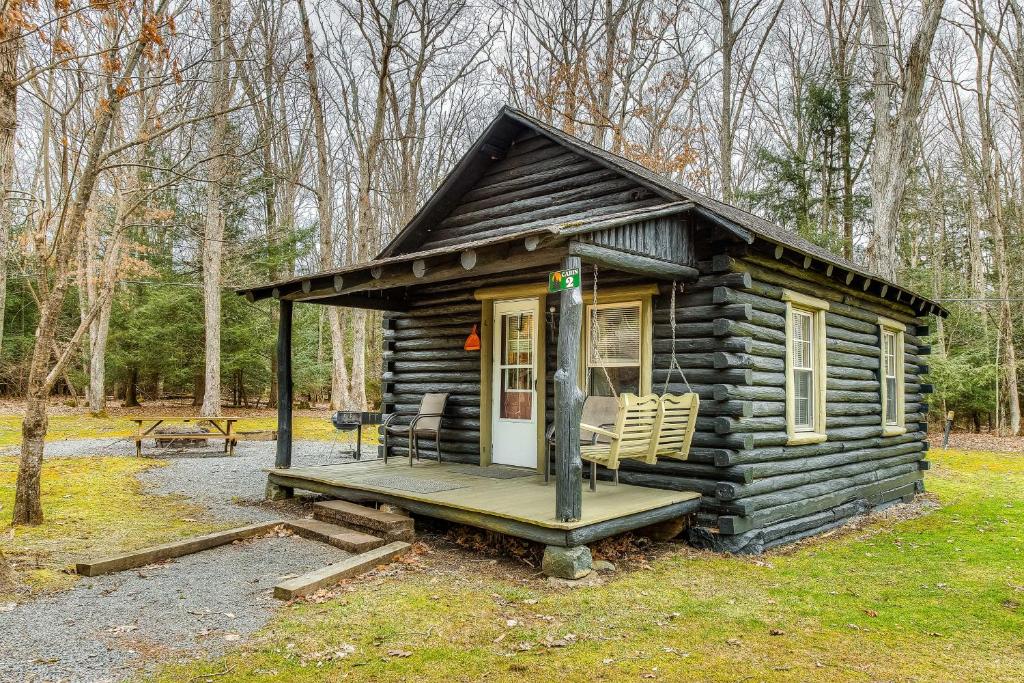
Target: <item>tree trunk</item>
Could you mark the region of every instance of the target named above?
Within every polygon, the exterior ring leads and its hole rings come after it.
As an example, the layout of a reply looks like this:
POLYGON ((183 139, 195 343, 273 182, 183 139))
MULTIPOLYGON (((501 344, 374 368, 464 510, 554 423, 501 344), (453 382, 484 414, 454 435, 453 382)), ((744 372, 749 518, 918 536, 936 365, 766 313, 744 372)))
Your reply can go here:
POLYGON ((367 406, 366 391, 366 343, 367 311, 363 309, 356 309, 351 316, 353 331, 352 377, 351 381, 350 402, 353 409, 360 410, 365 410, 367 406))
POLYGON ((90 335, 88 400, 90 412, 95 415, 104 414, 106 407, 105 371, 105 353, 109 331, 109 323, 112 305, 112 300, 103 306, 93 325, 95 329, 90 335))
MULTIPOLYGON (((1001 160, 997 146, 991 108, 991 86, 989 65, 986 60, 985 31, 980 14, 983 10, 975 5, 975 28, 973 37, 975 56, 975 89, 980 138, 980 190, 984 201, 987 226, 993 242, 993 264, 996 270, 999 302, 997 360, 1000 370, 1004 375, 1000 384, 1005 383, 1005 396, 1010 434, 1015 436, 1020 433, 1021 417, 1013 318, 1010 300, 1010 258, 1007 251, 1005 222, 1003 217, 1001 160)), ((1001 419, 997 416, 996 429, 1002 431, 1001 419)))
POLYGON ((0 355, 2 355, 7 284, 7 266, 12 216, 7 195, 12 185, 14 166, 14 145, 17 122, 17 61, 20 44, 21 25, 5 12, 5 16, 0 17, 0 355))
MULTIPOLYGON (((333 223, 334 198, 333 181, 330 171, 329 143, 324 109, 320 91, 311 30, 304 0, 298 0, 305 55, 305 69, 313 117, 317 157, 317 199, 320 233, 321 269, 328 270, 335 266, 334 254, 333 223)), ((344 353, 343 321, 340 310, 332 305, 329 309, 332 345, 332 362, 331 405, 335 411, 349 406, 352 401, 349 395, 349 378, 344 353)))
POLYGON ((12 525, 37 525, 43 523, 43 512, 41 504, 41 475, 45 437, 48 425, 46 394, 39 382, 30 377, 30 387, 26 402, 25 413, 22 423, 22 440, 12 521, 12 525))
POLYGON ((129 377, 126 386, 123 407, 137 407, 140 405, 137 398, 137 388, 139 372, 137 367, 132 367, 129 372, 129 377))
POLYGON ((212 64, 211 109, 216 112, 212 118, 212 129, 209 146, 210 159, 207 186, 207 212, 202 253, 205 333, 205 369, 204 396, 200 414, 204 416, 215 416, 221 412, 220 354, 221 304, 221 271, 224 233, 223 194, 223 182, 227 169, 225 148, 228 120, 224 111, 229 105, 227 34, 230 14, 230 0, 212 0, 210 8, 211 55, 212 64))
POLYGON ((735 37, 733 26, 733 17, 732 0, 719 0, 721 27, 722 75, 721 110, 719 126, 719 163, 722 201, 730 204, 734 202, 732 163, 733 141, 732 78, 732 62, 735 37))
POLYGON ((867 251, 869 265, 881 276, 892 281, 898 280, 898 231, 901 208, 909 174, 909 167, 916 153, 925 80, 932 45, 945 0, 926 0, 922 9, 922 23, 912 42, 904 64, 900 65, 901 75, 897 106, 893 111, 893 92, 896 79, 892 73, 893 54, 888 23, 881 0, 868 0, 866 7, 871 31, 873 78, 872 108, 874 116, 875 136, 872 152, 872 211, 874 220, 873 233, 867 251))

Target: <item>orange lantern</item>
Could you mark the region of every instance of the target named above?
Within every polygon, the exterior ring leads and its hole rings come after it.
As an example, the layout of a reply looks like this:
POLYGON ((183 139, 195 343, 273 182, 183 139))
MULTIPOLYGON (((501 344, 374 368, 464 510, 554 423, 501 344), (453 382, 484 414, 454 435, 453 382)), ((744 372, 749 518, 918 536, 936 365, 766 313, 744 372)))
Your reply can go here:
POLYGON ((477 332, 477 325, 474 324, 471 332, 466 339, 464 346, 464 350, 469 351, 479 351, 481 347, 481 343, 480 338, 477 332))

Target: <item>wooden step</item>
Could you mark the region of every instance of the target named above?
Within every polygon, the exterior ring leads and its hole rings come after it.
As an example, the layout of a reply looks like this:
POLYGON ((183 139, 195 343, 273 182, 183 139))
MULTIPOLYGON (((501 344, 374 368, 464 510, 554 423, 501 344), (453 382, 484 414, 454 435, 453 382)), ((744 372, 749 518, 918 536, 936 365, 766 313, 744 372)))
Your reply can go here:
POLYGON ((302 537, 322 542, 353 553, 361 553, 384 545, 385 541, 379 537, 327 522, 314 519, 291 520, 288 525, 293 532, 302 537))
POLYGON ((379 565, 386 564, 407 551, 411 547, 409 543, 401 542, 395 542, 346 559, 276 585, 274 589, 274 597, 283 600, 289 600, 312 593, 319 589, 335 584, 344 579, 361 574, 379 565))
POLYGON ((347 526, 373 533, 382 534, 388 541, 401 540, 411 540, 414 533, 414 522, 411 517, 383 511, 341 500, 333 500, 314 503, 313 508, 314 518, 321 521, 343 524, 347 526))

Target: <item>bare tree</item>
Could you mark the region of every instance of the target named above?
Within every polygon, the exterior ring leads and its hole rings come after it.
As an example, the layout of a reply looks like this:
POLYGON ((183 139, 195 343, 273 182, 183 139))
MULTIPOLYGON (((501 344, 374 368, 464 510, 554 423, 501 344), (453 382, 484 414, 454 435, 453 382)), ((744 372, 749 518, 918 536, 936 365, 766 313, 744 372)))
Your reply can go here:
POLYGON ((876 272, 891 280, 897 279, 899 264, 897 251, 900 213, 911 163, 917 149, 917 133, 921 122, 922 102, 931 50, 941 16, 945 0, 927 0, 923 2, 920 26, 912 39, 904 61, 897 65, 887 16, 881 0, 865 0, 872 41, 871 51, 873 65, 872 104, 875 132, 871 160, 873 226, 867 249, 867 259, 876 272))
POLYGON ((0 353, 3 348, 4 324, 8 270, 8 255, 11 236, 11 224, 13 213, 10 209, 11 192, 15 162, 15 134, 17 126, 17 70, 23 25, 21 3, 15 0, 7 0, 0 11, 0 353))
POLYGON ((230 28, 230 0, 211 0, 210 13, 211 62, 212 68, 210 107, 213 127, 210 134, 207 188, 207 211, 202 247, 205 336, 205 361, 204 394, 200 415, 209 416, 219 415, 221 411, 220 357, 221 349, 221 273, 225 220, 223 207, 224 199, 223 182, 228 169, 226 143, 228 119, 226 111, 230 106, 229 64, 230 60, 227 45, 227 35, 230 28))
MULTIPOLYGON (((996 272, 998 300, 998 318, 1001 354, 1001 369, 1004 375, 1010 435, 1019 435, 1021 428, 1021 414, 1017 359, 1011 301, 1010 281, 1011 259, 1007 246, 1007 228, 1003 210, 1004 198, 1004 165, 998 150, 992 105, 994 53, 1001 52, 1013 55, 1012 51, 998 48, 1000 34, 988 29, 980 2, 970 0, 969 11, 974 23, 971 37, 975 55, 975 90, 980 147, 978 161, 979 165, 980 191, 986 211, 985 223, 993 242, 993 259, 996 272)), ((1011 60, 1009 72, 1013 81, 1015 63, 1011 60)))
POLYGON ((842 195, 841 210, 844 241, 842 254, 851 261, 854 257, 855 187, 864 163, 855 161, 854 134, 854 103, 853 90, 856 76, 855 67, 859 54, 860 36, 863 25, 860 0, 823 0, 825 33, 828 41, 828 52, 832 74, 838 87, 839 101, 840 136, 839 154, 842 178, 842 195))
MULTIPOLYGON (((65 125, 60 136, 45 135, 40 176, 44 190, 31 227, 29 256, 35 276, 31 284, 40 311, 30 356, 20 458, 12 520, 14 524, 38 524, 43 520, 40 492, 43 446, 48 424, 47 407, 50 392, 74 357, 82 339, 104 303, 113 293, 119 249, 111 249, 105 254, 102 292, 65 341, 60 339, 59 319, 68 292, 75 279, 76 256, 98 185, 110 169, 129 163, 123 154, 153 138, 142 128, 114 143, 111 133, 122 114, 122 105, 143 87, 134 76, 143 60, 170 60, 164 45, 171 35, 171 18, 166 14, 167 0, 160 0, 156 5, 125 17, 113 5, 87 11, 107 29, 99 33, 99 46, 82 39, 82 57, 76 57, 68 33, 73 25, 71 21, 54 21, 59 30, 39 50, 42 61, 19 76, 18 84, 28 84, 40 100, 46 102, 44 131, 52 129, 55 121, 65 125), (77 154, 56 156, 60 167, 50 168, 49 146, 66 149, 71 144, 77 154), (93 60, 84 73, 75 60, 93 60), (68 142, 76 132, 81 136, 72 143, 68 142), (60 120, 53 113, 62 106, 60 120)), ((190 122, 167 118, 159 134, 166 135, 190 122)), ((175 75, 166 64, 160 84, 145 84, 152 88, 174 81, 175 75)))
MULTIPOLYGON (((334 230, 334 181, 331 174, 330 147, 323 99, 321 95, 312 33, 304 0, 297 0, 300 16, 305 57, 304 65, 313 119, 316 153, 316 195, 319 224, 321 269, 327 270, 335 267, 334 230)), ((331 305, 327 310, 331 336, 332 361, 331 405, 333 409, 347 408, 353 402, 349 386, 349 379, 344 350, 344 332, 341 308, 331 305)), ((362 352, 356 346, 356 353, 362 352)))
POLYGON ((737 186, 733 168, 737 134, 749 112, 747 106, 763 52, 784 5, 782 1, 766 4, 755 0, 717 0, 718 33, 714 38, 720 57, 719 109, 716 124, 718 132, 718 168, 721 198, 730 204, 735 201, 737 186))

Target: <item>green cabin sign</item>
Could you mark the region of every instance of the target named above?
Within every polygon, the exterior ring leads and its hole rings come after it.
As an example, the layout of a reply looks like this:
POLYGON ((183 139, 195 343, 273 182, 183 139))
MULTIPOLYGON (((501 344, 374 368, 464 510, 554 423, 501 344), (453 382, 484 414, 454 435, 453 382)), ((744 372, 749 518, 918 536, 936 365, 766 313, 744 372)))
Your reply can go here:
POLYGON ((577 267, 572 269, 562 270, 549 273, 549 283, 548 291, 553 293, 562 291, 568 289, 579 287, 581 283, 580 271, 577 267))

